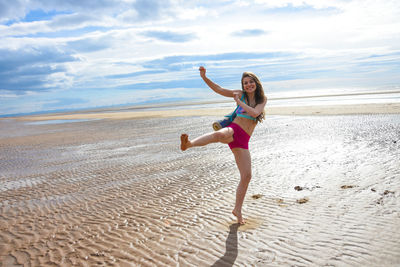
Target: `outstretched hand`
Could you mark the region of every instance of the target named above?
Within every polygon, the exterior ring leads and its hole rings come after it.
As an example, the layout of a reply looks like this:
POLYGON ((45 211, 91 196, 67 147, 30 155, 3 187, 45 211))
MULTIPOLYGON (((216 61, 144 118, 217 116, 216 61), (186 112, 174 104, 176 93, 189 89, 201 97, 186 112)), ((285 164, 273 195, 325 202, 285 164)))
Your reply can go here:
POLYGON ((200 75, 203 79, 206 75, 206 69, 202 66, 199 67, 200 75))

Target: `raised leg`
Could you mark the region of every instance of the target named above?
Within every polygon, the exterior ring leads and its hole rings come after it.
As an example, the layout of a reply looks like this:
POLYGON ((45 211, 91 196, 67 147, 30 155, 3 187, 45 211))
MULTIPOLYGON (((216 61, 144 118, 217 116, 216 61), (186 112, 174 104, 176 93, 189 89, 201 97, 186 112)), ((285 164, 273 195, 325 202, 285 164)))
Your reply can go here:
POLYGON ((235 157, 236 163, 238 167, 240 174, 240 181, 236 193, 236 199, 235 206, 232 212, 237 218, 238 224, 246 224, 242 216, 242 207, 249 183, 251 179, 251 159, 249 150, 238 148, 234 148, 232 151, 235 157))
POLYGON ((181 150, 184 151, 187 149, 192 147, 203 146, 207 145, 211 143, 221 142, 222 143, 229 143, 233 141, 233 130, 230 128, 224 128, 218 131, 205 134, 190 141, 187 134, 182 134, 181 137, 181 150))

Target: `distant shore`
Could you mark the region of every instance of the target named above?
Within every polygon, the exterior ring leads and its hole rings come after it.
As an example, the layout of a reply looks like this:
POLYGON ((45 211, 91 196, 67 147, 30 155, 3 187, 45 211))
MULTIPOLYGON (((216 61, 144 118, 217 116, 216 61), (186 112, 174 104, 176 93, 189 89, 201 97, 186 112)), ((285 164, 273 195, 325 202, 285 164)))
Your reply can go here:
MULTIPOLYGON (((40 115, 34 115, 18 117, 13 118, 20 121, 64 120, 97 119, 124 119, 176 117, 189 116, 222 116, 232 111, 233 107, 205 108, 186 108, 181 106, 175 110, 171 105, 168 109, 164 107, 157 110, 142 110, 138 109, 134 110, 130 109, 124 110, 120 110, 113 112, 98 110, 91 112, 76 112, 60 113, 40 115)), ((281 106, 267 105, 265 111, 267 115, 337 115, 360 114, 396 114, 400 113, 400 103, 375 103, 373 104, 358 104, 336 105, 285 106, 281 106)))

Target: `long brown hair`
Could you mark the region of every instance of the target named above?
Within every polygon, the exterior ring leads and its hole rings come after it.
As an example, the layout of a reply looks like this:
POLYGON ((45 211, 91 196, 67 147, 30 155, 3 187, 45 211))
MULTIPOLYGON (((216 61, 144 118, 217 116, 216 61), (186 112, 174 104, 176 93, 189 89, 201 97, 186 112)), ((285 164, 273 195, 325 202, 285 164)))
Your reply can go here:
MULTIPOLYGON (((254 80, 254 81, 256 84, 255 99, 256 105, 264 102, 266 97, 264 91, 263 87, 259 79, 254 73, 250 72, 244 72, 242 76, 241 83, 242 85, 242 89, 248 104, 249 102, 248 96, 244 89, 243 83, 243 79, 247 77, 249 77, 254 80)), ((260 115, 256 118, 257 120, 257 122, 262 122, 265 116, 265 112, 263 110, 260 115)))

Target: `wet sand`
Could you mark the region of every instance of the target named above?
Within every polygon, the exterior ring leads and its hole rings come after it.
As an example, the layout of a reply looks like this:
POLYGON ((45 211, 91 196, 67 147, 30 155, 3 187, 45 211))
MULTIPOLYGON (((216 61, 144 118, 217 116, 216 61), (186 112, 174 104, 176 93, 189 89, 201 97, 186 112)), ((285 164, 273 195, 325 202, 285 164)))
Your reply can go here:
MULTIPOLYGON (((314 116, 291 116, 269 115, 264 123, 258 125, 250 142, 250 147, 253 163, 253 177, 242 209, 247 225, 238 227, 231 212, 239 176, 232 155, 227 145, 216 144, 183 152, 179 151, 179 136, 183 132, 196 136, 212 130, 211 123, 220 117, 205 113, 159 116, 119 117, 70 123, 34 125, 25 122, 41 116, 26 117, 20 120, 0 119, 0 266, 265 266, 397 266, 400 261, 400 115, 393 108, 390 114, 369 114, 314 116)), ((57 119, 67 119, 58 114, 57 119)))

